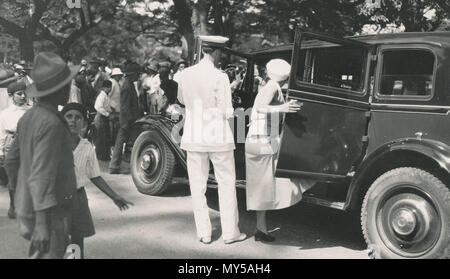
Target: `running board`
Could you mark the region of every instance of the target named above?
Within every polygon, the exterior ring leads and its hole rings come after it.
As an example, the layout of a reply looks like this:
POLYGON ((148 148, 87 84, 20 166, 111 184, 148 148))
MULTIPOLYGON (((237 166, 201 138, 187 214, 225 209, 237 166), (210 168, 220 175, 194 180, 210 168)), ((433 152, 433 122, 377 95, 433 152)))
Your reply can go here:
POLYGON ((301 202, 306 202, 306 203, 318 205, 332 208, 340 210, 344 210, 345 208, 345 202, 335 202, 319 198, 307 195, 303 195, 301 202))
MULTIPOLYGON (((308 195, 309 194, 303 194, 303 196, 301 202, 318 205, 321 206, 332 208, 340 210, 345 210, 345 202, 335 202, 323 199, 308 195)), ((209 179, 208 182, 208 188, 217 189, 218 187, 217 182, 213 179, 209 179)), ((245 180, 237 180, 236 183, 236 188, 245 189, 245 184, 246 186, 245 180)))

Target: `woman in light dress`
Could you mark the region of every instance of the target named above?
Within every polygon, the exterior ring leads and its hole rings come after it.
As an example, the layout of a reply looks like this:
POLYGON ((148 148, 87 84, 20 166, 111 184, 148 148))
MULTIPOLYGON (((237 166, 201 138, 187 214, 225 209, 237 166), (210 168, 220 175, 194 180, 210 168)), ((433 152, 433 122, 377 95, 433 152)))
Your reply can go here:
POLYGON ((267 63, 266 67, 269 80, 259 91, 252 110, 250 127, 246 140, 245 150, 246 162, 246 185, 247 209, 256 211, 257 222, 256 227, 255 241, 259 241, 270 242, 276 239, 267 233, 266 217, 266 210, 280 209, 288 207, 300 201, 302 192, 302 188, 299 182, 291 179, 281 178, 275 178, 275 173, 280 141, 280 124, 283 117, 284 113, 296 113, 301 109, 301 105, 297 101, 293 100, 285 102, 281 89, 287 82, 291 67, 287 61, 280 59, 273 59, 267 63))

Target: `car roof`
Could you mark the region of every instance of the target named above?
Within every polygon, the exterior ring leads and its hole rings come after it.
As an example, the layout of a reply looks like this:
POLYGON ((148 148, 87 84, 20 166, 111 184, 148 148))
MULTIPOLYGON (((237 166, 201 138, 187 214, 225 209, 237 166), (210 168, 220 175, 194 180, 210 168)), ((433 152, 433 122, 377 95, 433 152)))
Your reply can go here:
MULTIPOLYGON (((348 39, 352 39, 371 44, 392 44, 415 43, 424 43, 436 45, 441 47, 450 46, 450 32, 405 32, 401 33, 392 33, 384 34, 366 35, 362 35, 346 37, 348 39)), ((257 55, 255 56, 284 52, 288 52, 292 51, 293 45, 291 42, 290 44, 278 45, 278 46, 260 49, 250 52, 251 55, 257 55)))

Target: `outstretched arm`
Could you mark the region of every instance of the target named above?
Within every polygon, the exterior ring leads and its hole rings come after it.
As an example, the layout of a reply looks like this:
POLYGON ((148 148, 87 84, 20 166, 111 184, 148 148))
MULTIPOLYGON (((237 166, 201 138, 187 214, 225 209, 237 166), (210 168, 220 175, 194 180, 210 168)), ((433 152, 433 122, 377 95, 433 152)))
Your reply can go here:
POLYGON ((256 97, 254 104, 253 109, 256 109, 258 113, 290 113, 299 111, 301 107, 296 101, 292 100, 286 103, 278 105, 270 105, 275 95, 278 91, 277 87, 272 84, 273 83, 268 83, 262 88, 256 97))
POLYGON ((111 188, 101 176, 99 176, 90 179, 93 184, 95 185, 104 193, 110 198, 111 198, 121 211, 129 208, 129 205, 134 205, 134 204, 126 200, 118 194, 112 189, 111 188))

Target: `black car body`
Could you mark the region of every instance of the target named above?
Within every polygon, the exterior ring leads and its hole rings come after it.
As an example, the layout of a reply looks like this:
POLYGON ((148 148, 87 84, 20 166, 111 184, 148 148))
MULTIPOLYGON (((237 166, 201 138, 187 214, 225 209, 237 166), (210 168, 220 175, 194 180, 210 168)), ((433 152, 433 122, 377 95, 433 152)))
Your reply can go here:
MULTIPOLYGON (((292 68, 286 97, 303 102, 301 112, 285 115, 276 176, 306 178, 317 181, 316 186, 304 194, 303 201, 342 210, 361 213, 361 223, 367 243, 375 249, 380 257, 397 258, 448 257, 450 252, 450 74, 450 32, 384 34, 342 38, 297 31, 294 44, 261 50, 242 55, 247 61, 247 77, 239 93, 243 109, 250 107, 255 97, 253 74, 255 64, 263 65, 272 58, 282 58, 291 62, 292 68)), ((141 192, 158 195, 170 182, 175 166, 168 168, 170 176, 165 172, 153 172, 159 176, 143 175, 138 170, 147 154, 145 167, 160 158, 158 164, 163 167, 172 162, 185 168, 185 154, 171 136, 175 122, 163 116, 147 116, 136 123, 136 132, 159 137, 152 145, 159 150, 147 153, 141 143, 134 146, 132 160, 133 178, 141 192), (153 187, 152 183, 166 179, 163 187, 153 187), (158 147, 161 141, 164 147, 158 147)), ((237 143, 236 161, 240 185, 244 185, 245 171, 243 144, 237 143)), ((199 41, 198 50, 202 47, 199 41)))

